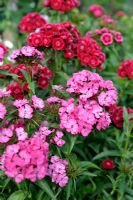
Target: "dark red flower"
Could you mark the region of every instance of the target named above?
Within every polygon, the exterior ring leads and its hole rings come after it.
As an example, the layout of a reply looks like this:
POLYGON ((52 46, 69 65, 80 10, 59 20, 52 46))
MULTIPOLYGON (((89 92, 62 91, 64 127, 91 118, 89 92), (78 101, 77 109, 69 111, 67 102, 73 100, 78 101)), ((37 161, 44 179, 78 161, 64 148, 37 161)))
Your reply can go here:
MULTIPOLYGON (((112 107, 111 105, 109 110, 111 118, 111 119, 114 124, 117 128, 122 128, 123 126, 123 107, 121 106, 112 105, 112 107)), ((127 108, 127 112, 130 114, 133 114, 133 109, 129 108, 127 108)))
POLYGON ((126 77, 130 79, 133 79, 133 60, 126 60, 122 62, 119 67, 117 71, 119 77, 122 78, 126 77))
POLYGON ((103 160, 102 164, 102 168, 107 170, 114 169, 116 166, 113 160, 109 159, 105 159, 107 160, 103 160))
POLYGON ((20 83, 16 82, 13 83, 8 86, 7 85, 7 90, 10 90, 11 91, 11 95, 16 99, 20 99, 24 98, 23 91, 20 85, 20 83))
POLYGON ((28 83, 24 83, 23 87, 23 91, 27 92, 27 94, 30 90, 28 86, 28 83))
MULTIPOLYGON (((7 71, 9 71, 12 65, 10 64, 6 64, 1 66, 0 65, 0 69, 7 71)), ((3 74, 0 74, 1 79, 2 78, 6 78, 7 76, 3 74)))
POLYGON ((37 84, 41 89, 43 89, 47 88, 47 87, 49 84, 49 80, 45 78, 46 79, 42 78, 39 78, 37 84))
POLYGON ((50 79, 52 75, 52 73, 50 69, 48 67, 44 66, 39 68, 39 73, 38 71, 39 75, 38 76, 42 78, 50 79))

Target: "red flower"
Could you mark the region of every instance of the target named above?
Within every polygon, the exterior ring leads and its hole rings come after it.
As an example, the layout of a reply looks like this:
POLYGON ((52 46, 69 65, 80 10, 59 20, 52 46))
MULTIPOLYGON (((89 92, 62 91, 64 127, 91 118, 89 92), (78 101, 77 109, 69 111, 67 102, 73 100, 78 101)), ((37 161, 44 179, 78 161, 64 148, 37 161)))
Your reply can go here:
POLYGON ((43 39, 41 34, 37 33, 32 33, 31 35, 30 33, 29 39, 28 37, 27 41, 29 44, 30 45, 36 47, 41 46, 43 43, 43 39))
POLYGON ((51 42, 52 42, 50 38, 46 37, 43 37, 42 45, 43 44, 46 48, 47 46, 47 48, 51 46, 51 42))
POLYGON ((54 38, 52 42, 52 46, 54 50, 62 50, 64 48, 65 44, 62 38, 54 38))
POLYGON ((58 0, 54 1, 56 0, 51 0, 51 8, 55 10, 60 10, 62 6, 62 0, 58 0))
POLYGON ((107 170, 114 169, 116 166, 114 162, 112 161, 114 160, 108 159, 107 159, 103 161, 102 164, 102 168, 107 170))
POLYGON ((70 59, 74 57, 75 55, 74 51, 66 51, 63 55, 65 56, 63 57, 70 59))
POLYGON ((77 0, 45 0, 44 6, 45 6, 51 9, 60 11, 61 12, 65 12, 73 9, 74 8, 79 6, 80 4, 81 3, 77 0))
POLYGON ((40 77, 38 80, 37 84, 41 89, 45 89, 49 84, 49 80, 45 78, 45 79, 40 77))
POLYGON ((46 22, 45 20, 39 13, 35 12, 30 12, 32 13, 29 13, 25 16, 24 16, 19 24, 20 31, 23 32, 31 32, 35 30, 35 29, 43 26, 46 22))
POLYGON ((27 94, 30 90, 28 86, 28 83, 24 83, 23 87, 23 91, 27 92, 27 94))
POLYGON ((122 128, 123 126, 123 110, 122 106, 118 106, 112 105, 110 108, 110 113, 111 119, 114 124, 117 128, 122 128))
POLYGON ((129 79, 133 79, 133 60, 126 60, 122 62, 119 67, 117 71, 119 77, 121 78, 128 77, 129 79))
POLYGON ((11 69, 10 72, 14 74, 18 75, 18 79, 23 80, 25 80, 25 78, 22 72, 21 71, 21 70, 25 70, 26 72, 26 65, 25 64, 21 64, 11 69))
MULTIPOLYGON (((78 42, 80 38, 80 34, 78 31, 76 26, 72 26, 70 22, 62 22, 64 23, 56 24, 46 24, 36 32, 30 34, 27 39, 28 45, 36 47, 40 47, 41 46, 47 48, 47 49, 52 48, 57 51, 62 50, 63 52, 64 57, 70 59, 77 55, 77 48, 78 42)), ((96 44, 96 41, 95 43, 95 46, 98 51, 96 44)), ((90 43, 89 46, 87 46, 89 49, 90 43)), ((92 45, 93 47, 93 44, 92 45)))
MULTIPOLYGON (((9 71, 12 65, 10 64, 6 64, 2 66, 0 66, 0 69, 4 70, 9 71)), ((0 75, 1 78, 6 78, 8 76, 1 74, 0 75)))
POLYGON ((8 49, 4 44, 0 42, 0 49, 1 47, 4 51, 4 55, 8 53, 8 49))
POLYGON ((52 76, 52 72, 51 71, 48 67, 44 66, 42 67, 40 67, 39 70, 39 77, 48 79, 52 76))
POLYGON ((99 60, 97 56, 90 56, 90 58, 88 64, 91 68, 94 68, 98 67, 99 63, 100 64, 99 60))
POLYGON ((11 91, 11 95, 16 99, 20 99, 24 98, 23 91, 20 85, 20 83, 16 82, 15 82, 11 84, 7 87, 8 88, 6 89, 11 91))
POLYGON ((90 57, 89 55, 85 54, 81 56, 83 57, 81 58, 82 60, 81 59, 81 64, 84 66, 88 66, 89 65, 90 57))
POLYGON ((80 39, 77 46, 77 50, 78 58, 81 62, 82 65, 84 66, 88 66, 92 68, 96 68, 101 69, 102 67, 102 63, 103 63, 105 59, 105 54, 100 50, 102 50, 99 44, 93 39, 89 37, 84 37, 80 39))
MULTIPOLYGON (((111 118, 112 121, 117 128, 122 128, 123 126, 123 107, 121 106, 112 105, 109 110, 111 118)), ((127 108, 127 112, 130 114, 133 114, 133 109, 129 108, 127 108)), ((130 120, 132 120, 131 118, 130 120)))

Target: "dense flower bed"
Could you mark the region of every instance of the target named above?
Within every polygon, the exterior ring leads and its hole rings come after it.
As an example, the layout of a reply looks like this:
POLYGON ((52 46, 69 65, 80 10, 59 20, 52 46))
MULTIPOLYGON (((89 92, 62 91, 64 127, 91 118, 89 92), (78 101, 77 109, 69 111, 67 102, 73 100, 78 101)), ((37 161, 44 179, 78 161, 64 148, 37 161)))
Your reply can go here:
MULTIPOLYGON (((103 4, 97 4, 87 5, 85 13, 82 10, 83 2, 76 0, 46 0, 43 2, 36 2, 34 8, 24 12, 20 20, 15 27, 16 32, 13 36, 15 41, 11 50, 10 42, 3 39, 0 43, 0 161, 0 199, 18 200, 30 199, 67 200, 72 199, 79 200, 88 199, 111 200, 115 199, 122 200, 129 200, 133 198, 132 181, 132 148, 133 114, 132 94, 133 64, 131 46, 132 37, 129 36, 131 26, 124 22, 127 17, 125 12, 121 10, 116 11, 115 15, 111 15, 103 4)), ((4 31, 2 33, 4 37, 4 31)))

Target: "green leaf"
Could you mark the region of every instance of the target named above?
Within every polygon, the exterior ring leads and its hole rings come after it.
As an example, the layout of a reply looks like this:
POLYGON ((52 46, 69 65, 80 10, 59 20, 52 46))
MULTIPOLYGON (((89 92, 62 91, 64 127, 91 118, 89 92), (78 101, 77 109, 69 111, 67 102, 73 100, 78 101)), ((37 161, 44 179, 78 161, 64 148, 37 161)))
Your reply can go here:
POLYGON ((52 200, 57 200, 53 192, 49 186, 46 181, 42 180, 40 180, 36 182, 36 186, 37 184, 41 189, 45 191, 49 197, 51 197, 52 200))
POLYGON ((87 161, 82 161, 81 163, 80 161, 80 165, 81 167, 86 169, 91 168, 95 168, 101 170, 101 168, 100 168, 95 164, 91 162, 87 161))
POLYGON ((73 188, 72 185, 73 187, 73 183, 72 179, 70 179, 68 185, 66 187, 66 200, 69 200, 70 196, 71 196, 71 192, 73 188))
POLYGON ((109 151, 110 150, 103 152, 95 156, 93 159, 94 160, 100 159, 104 157, 113 156, 121 156, 120 152, 116 150, 111 150, 109 151))
POLYGON ((10 72, 0 69, 0 74, 7 75, 5 76, 10 76, 14 79, 18 79, 18 75, 10 73, 10 72))
POLYGON ((80 175, 85 176, 94 177, 98 176, 97 175, 93 173, 89 172, 84 172, 80 175))
POLYGON ((10 195, 8 199, 6 200, 24 200, 26 198, 27 194, 28 193, 25 193, 21 190, 17 190, 19 191, 16 191, 10 195))

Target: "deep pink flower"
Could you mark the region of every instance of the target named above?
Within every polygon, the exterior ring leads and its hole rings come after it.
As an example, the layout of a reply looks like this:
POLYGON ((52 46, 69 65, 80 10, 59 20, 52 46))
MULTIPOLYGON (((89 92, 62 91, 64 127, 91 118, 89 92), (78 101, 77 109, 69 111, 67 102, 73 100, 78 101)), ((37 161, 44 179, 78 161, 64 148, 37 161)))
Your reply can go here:
POLYGON ((109 45, 113 43, 113 37, 111 33, 103 33, 100 38, 100 39, 104 45, 109 45))

